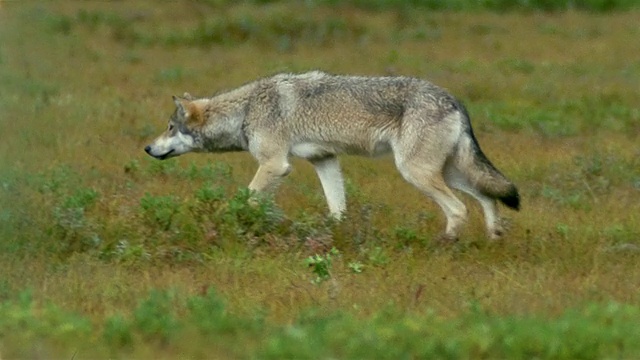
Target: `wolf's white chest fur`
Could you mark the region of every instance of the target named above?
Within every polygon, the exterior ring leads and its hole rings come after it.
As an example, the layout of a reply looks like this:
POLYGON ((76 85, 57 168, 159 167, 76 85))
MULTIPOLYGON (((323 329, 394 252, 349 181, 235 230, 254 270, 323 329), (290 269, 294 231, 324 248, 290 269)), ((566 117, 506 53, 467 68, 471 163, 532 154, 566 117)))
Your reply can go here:
POLYGON ((333 153, 335 149, 322 145, 308 142, 304 142, 293 145, 290 150, 290 153, 295 156, 308 159, 311 158, 320 157, 329 153, 333 153))
POLYGON ((304 142, 293 145, 290 150, 290 154, 302 158, 309 159, 345 153, 368 156, 379 156, 387 154, 392 150, 388 141, 378 141, 367 147, 360 148, 356 147, 345 149, 333 144, 321 144, 309 142, 304 142))

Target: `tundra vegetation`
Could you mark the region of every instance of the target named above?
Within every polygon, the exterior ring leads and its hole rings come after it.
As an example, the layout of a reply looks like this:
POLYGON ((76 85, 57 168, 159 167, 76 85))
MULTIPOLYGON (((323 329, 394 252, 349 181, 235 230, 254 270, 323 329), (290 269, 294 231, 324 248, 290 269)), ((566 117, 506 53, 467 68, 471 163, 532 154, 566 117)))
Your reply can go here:
POLYGON ((0 355, 4 358, 602 358, 640 358, 640 146, 640 62, 638 1, 625 0, 545 1, 490 0, 422 1, 245 1, 205 0, 173 2, 0 2, 0 308, 0 355), (246 188, 257 166, 248 154, 189 155, 159 163, 142 152, 147 142, 162 131, 173 108, 172 96, 187 92, 206 96, 276 72, 313 70, 365 75, 398 74, 425 78, 447 88, 467 104, 479 142, 490 159, 520 187, 523 211, 509 214, 510 230, 502 241, 492 242, 485 239, 480 207, 465 197, 472 216, 459 244, 444 247, 434 242, 444 220, 436 206, 398 176, 391 159, 342 158, 349 208, 344 222, 330 220, 320 186, 311 166, 299 160, 275 197, 249 206, 246 188))

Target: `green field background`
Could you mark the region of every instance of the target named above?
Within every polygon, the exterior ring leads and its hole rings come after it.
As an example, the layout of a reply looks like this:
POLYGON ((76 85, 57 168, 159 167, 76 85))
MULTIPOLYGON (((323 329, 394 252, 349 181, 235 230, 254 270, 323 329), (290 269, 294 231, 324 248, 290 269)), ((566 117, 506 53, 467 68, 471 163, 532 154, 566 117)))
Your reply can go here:
POLYGON ((424 358, 639 358, 640 352, 640 7, 631 0, 553 1, 465 0, 447 1, 202 1, 94 1, 82 2, 0 1, 0 358, 148 358, 401 359, 424 358), (471 216, 458 244, 444 246, 436 240, 445 223, 440 209, 400 177, 390 158, 341 157, 347 188, 347 215, 341 224, 329 220, 322 190, 311 165, 299 159, 275 196, 255 206, 248 205, 246 188, 258 166, 248 153, 189 155, 161 162, 149 158, 142 149, 165 128, 173 108, 172 95, 209 96, 279 72, 302 72, 317 69, 340 74, 413 76, 427 79, 449 90, 467 105, 477 137, 485 153, 519 188, 523 204, 520 213, 501 209, 509 224, 508 234, 499 241, 486 240, 480 206, 462 195, 471 216))

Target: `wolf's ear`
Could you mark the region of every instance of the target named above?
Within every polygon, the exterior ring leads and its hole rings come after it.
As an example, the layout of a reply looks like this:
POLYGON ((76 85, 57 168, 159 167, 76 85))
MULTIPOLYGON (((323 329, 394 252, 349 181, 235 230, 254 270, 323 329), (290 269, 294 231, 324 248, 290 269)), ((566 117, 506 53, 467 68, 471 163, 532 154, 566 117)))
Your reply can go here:
POLYGON ((189 115, 188 108, 189 100, 175 96, 173 96, 173 100, 179 114, 181 114, 183 118, 187 118, 189 115))
POLYGON ((182 97, 187 100, 191 101, 196 100, 196 98, 187 92, 185 92, 182 97))
POLYGON ((191 124, 201 124, 203 121, 203 111, 202 107, 197 104, 193 101, 187 98, 183 98, 175 96, 172 97, 177 108, 178 116, 179 120, 191 124))

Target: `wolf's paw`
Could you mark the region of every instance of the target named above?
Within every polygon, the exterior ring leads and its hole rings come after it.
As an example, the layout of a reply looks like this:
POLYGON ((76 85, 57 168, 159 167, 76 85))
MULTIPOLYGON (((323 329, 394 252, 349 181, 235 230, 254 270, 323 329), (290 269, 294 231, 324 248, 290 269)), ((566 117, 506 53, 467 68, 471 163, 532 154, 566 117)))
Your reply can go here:
POLYGON ((436 243, 440 245, 447 246, 452 245, 457 243, 459 239, 457 235, 455 235, 444 233, 442 233, 436 237, 436 243))
POLYGON ((494 228, 489 230, 489 238, 492 240, 497 240, 501 239, 511 226, 511 224, 509 220, 504 218, 499 218, 495 223, 494 228))
POLYGON ((496 241, 501 239, 505 232, 504 229, 500 228, 495 228, 497 229, 493 229, 489 234, 489 239, 493 241, 496 241))
POLYGON ((247 200, 248 205, 254 208, 258 208, 260 206, 260 202, 256 197, 252 196, 247 200))

